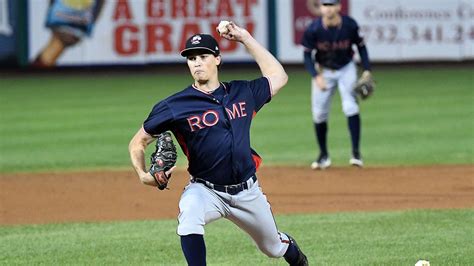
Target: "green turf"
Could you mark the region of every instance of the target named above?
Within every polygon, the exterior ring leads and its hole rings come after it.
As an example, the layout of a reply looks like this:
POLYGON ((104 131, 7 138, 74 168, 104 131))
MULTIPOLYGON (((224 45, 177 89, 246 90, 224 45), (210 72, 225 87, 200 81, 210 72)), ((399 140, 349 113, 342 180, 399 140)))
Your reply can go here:
MULTIPOLYGON (((474 265, 473 223, 474 210, 467 210, 409 211, 370 213, 353 213, 277 216, 276 220, 280 229, 289 233, 295 237, 309 258, 311 265, 414 265, 419 258, 428 259, 434 265, 474 265)), ((175 233, 176 221, 171 220, 163 221, 145 221, 114 223, 90 223, 26 226, 0 227, 0 265, 68 265, 72 264, 87 265, 135 265, 139 264, 168 265, 185 265, 180 247, 179 238, 175 233)), ((220 220, 207 226, 205 235, 209 265, 286 265, 283 259, 278 260, 267 258, 255 248, 248 236, 227 220, 220 220)))
MULTIPOLYGON (((156 102, 192 82, 187 71, 181 75, 166 73, 140 74, 136 72, 130 74, 68 75, 28 75, 2 78, 0 88, 0 172, 28 171, 120 167, 129 167, 128 142, 156 102)), ((367 165, 469 164, 473 163, 474 131, 474 98, 472 69, 412 68, 375 70, 375 75, 378 85, 374 97, 362 103, 362 152, 367 165)), ((289 71, 290 82, 255 118, 251 134, 253 146, 263 157, 266 164, 287 164, 306 165, 314 159, 317 154, 310 111, 309 77, 303 70, 299 71, 289 71)), ((334 97, 329 127, 329 149, 335 165, 346 165, 350 154, 350 145, 345 118, 342 113, 338 94, 334 97)), ((258 71, 229 73, 229 69, 224 68, 221 80, 253 78, 258 76, 258 71)), ((182 153, 177 164, 184 165, 186 161, 182 153)))

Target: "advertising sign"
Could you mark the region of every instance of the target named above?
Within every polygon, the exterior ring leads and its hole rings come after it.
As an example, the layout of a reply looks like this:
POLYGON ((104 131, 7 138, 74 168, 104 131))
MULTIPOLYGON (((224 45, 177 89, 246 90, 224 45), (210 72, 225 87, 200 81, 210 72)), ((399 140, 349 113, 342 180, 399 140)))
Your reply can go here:
POLYGON ((16 38, 16 34, 17 22, 16 17, 17 3, 13 0, 0 0, 0 64, 16 64, 17 51, 16 38))
MULTIPOLYGON (((464 60, 474 58, 474 0, 380 0, 376 1, 358 0, 341 1, 343 13, 345 11, 359 23, 360 33, 365 39, 368 48, 370 59, 375 62, 405 61, 464 60)), ((288 63, 298 63, 303 62, 303 48, 298 44, 302 33, 311 20, 304 0, 277 1, 277 13, 278 29, 277 46, 279 59, 288 63)))
POLYGON ((472 47, 474 43, 474 0, 420 0, 416 1, 404 0, 380 0, 376 2, 370 2, 362 0, 351 0, 351 15, 357 19, 363 35, 368 45, 371 58, 381 61, 404 61, 427 60, 460 60, 474 58, 472 47))
POLYGON ((179 54, 187 38, 197 33, 209 33, 214 35, 220 42, 224 62, 239 61, 250 61, 251 57, 246 52, 242 45, 220 38, 215 29, 220 20, 230 20, 250 31, 260 43, 267 46, 268 25, 267 0, 191 0, 186 1, 156 0, 117 0, 113 1, 89 0, 56 0, 49 6, 43 1, 29 0, 29 55, 30 61, 47 65, 113 64, 182 62, 182 58, 179 54), (70 35, 70 39, 61 35, 70 35))

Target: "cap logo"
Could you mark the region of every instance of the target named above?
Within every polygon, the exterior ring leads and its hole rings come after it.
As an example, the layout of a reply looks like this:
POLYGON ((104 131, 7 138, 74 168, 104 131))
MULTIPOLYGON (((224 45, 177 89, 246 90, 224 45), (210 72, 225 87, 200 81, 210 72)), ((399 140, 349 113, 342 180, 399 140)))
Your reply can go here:
POLYGON ((215 49, 217 52, 219 50, 218 46, 216 46, 215 49))
POLYGON ((191 43, 194 45, 199 44, 201 39, 202 39, 200 35, 196 35, 192 38, 191 43))

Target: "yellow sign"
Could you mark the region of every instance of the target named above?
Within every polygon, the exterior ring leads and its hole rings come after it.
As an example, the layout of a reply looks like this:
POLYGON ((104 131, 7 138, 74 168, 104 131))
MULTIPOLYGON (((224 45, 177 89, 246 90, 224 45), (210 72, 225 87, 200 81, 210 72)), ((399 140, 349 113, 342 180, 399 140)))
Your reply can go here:
POLYGON ((62 0, 63 4, 74 9, 82 10, 90 8, 93 5, 94 1, 95 0, 62 0))

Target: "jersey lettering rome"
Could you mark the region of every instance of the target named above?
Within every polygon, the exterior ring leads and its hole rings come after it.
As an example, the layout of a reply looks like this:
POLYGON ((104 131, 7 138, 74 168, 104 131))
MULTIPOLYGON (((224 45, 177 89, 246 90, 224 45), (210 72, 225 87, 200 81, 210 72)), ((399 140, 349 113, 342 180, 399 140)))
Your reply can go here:
POLYGON ((252 81, 234 81, 221 83, 220 87, 211 93, 206 93, 195 88, 191 85, 179 92, 163 100, 156 104, 143 125, 146 132, 153 136, 168 130, 172 131, 188 159, 189 165, 188 171, 193 177, 206 180, 214 184, 223 185, 241 183, 254 174, 261 160, 257 153, 250 148, 250 125, 254 116, 271 98, 270 84, 267 78, 263 77, 252 81))

